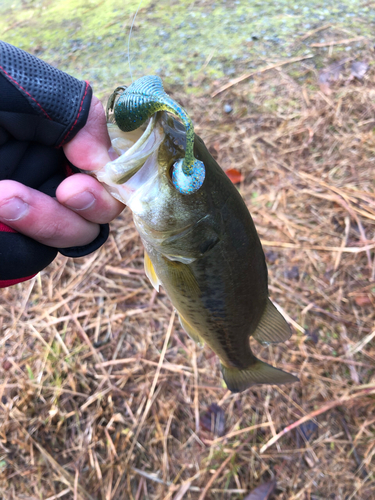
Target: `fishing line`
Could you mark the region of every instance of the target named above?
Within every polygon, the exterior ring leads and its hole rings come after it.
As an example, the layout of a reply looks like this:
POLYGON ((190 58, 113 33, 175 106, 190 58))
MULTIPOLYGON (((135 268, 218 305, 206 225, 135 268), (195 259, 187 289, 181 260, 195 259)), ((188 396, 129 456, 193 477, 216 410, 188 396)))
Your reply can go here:
POLYGON ((131 36, 135 20, 142 3, 143 3, 143 0, 140 0, 136 11, 131 24, 128 40, 128 62, 130 75, 132 83, 133 83, 132 72, 131 68, 130 55, 130 44, 131 36))

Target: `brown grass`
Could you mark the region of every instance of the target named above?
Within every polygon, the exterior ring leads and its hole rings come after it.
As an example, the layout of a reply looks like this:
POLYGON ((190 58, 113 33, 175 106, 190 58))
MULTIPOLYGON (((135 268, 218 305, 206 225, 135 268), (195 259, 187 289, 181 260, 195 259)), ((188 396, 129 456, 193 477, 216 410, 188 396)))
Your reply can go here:
POLYGON ((60 257, 31 282, 2 290, 0 301, 1 348, 0 491, 3 499, 115 499, 190 500, 242 499, 248 491, 271 477, 277 479, 277 492, 273 497, 281 500, 354 499, 375 499, 374 339, 375 335, 374 295, 375 201, 374 178, 375 150, 375 70, 370 68, 363 81, 348 80, 348 72, 332 86, 330 96, 321 92, 316 83, 317 73, 309 60, 296 69, 283 67, 255 76, 252 81, 235 85, 215 99, 174 94, 194 115, 198 130, 223 168, 236 167, 245 175, 239 188, 250 209, 263 242, 268 263, 271 298, 283 309, 295 332, 285 345, 263 348, 253 345, 259 356, 300 375, 300 384, 280 387, 258 387, 236 396, 222 387, 217 357, 206 348, 201 350, 182 331, 163 290, 157 295, 143 272, 143 250, 128 209, 113 223, 109 242, 97 253, 77 261, 60 257), (213 402, 224 409, 225 433, 219 437, 207 427, 207 410, 213 402), (221 111, 224 102, 231 103, 235 111, 228 115, 221 111))

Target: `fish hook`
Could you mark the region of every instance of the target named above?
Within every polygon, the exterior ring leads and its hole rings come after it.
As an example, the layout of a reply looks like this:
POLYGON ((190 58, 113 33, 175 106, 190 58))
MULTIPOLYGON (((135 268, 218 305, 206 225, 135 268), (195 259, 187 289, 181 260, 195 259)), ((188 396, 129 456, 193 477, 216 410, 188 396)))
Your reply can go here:
POLYGON ((138 128, 149 118, 158 111, 167 111, 179 117, 184 125, 186 132, 186 142, 185 157, 177 161, 174 165, 172 176, 172 181, 176 189, 183 194, 191 194, 195 192, 202 186, 205 176, 205 168, 203 163, 195 158, 193 153, 194 141, 194 131, 193 124, 187 113, 181 106, 168 96, 163 87, 162 80, 157 76, 146 76, 137 80, 128 87, 121 87, 117 88, 110 98, 108 103, 107 112, 113 109, 115 122, 122 131, 129 132, 138 128))

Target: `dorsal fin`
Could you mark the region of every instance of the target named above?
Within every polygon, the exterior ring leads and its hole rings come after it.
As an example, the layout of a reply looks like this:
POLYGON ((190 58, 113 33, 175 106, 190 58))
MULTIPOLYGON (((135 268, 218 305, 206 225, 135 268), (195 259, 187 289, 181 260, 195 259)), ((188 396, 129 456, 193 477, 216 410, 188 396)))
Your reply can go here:
POLYGON ((291 332, 289 325, 281 314, 276 308, 269 298, 267 300, 266 307, 259 323, 255 331, 252 336, 256 340, 263 345, 274 343, 284 342, 290 338, 291 332))

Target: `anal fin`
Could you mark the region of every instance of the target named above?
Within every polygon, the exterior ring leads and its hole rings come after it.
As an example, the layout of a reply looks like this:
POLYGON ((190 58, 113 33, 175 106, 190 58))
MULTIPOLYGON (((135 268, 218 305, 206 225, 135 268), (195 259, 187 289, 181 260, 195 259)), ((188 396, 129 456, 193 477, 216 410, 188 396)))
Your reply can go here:
POLYGON ((260 360, 255 358, 252 365, 245 369, 230 368, 222 365, 222 372, 224 380, 228 388, 232 392, 241 392, 254 385, 261 384, 279 385, 280 384, 292 383, 298 381, 299 379, 293 375, 276 368, 260 360))
POLYGON ((159 291, 159 287, 161 284, 157 276, 154 268, 150 258, 146 251, 144 253, 144 263, 145 273, 151 283, 156 290, 158 293, 159 291))
POLYGON ((271 343, 275 343, 284 342, 290 338, 291 332, 289 325, 281 314, 276 308, 269 298, 267 301, 266 306, 260 321, 255 331, 252 336, 256 340, 263 345, 267 345, 271 343))
POLYGON ((196 331, 192 325, 191 325, 178 313, 180 323, 185 332, 187 333, 189 337, 197 343, 199 347, 203 347, 204 346, 204 342, 197 331, 196 331))

